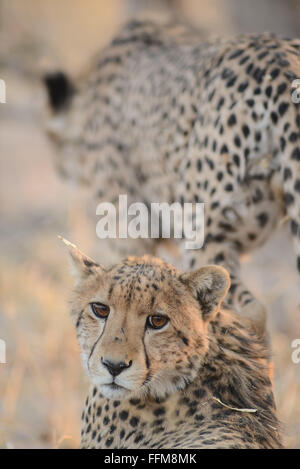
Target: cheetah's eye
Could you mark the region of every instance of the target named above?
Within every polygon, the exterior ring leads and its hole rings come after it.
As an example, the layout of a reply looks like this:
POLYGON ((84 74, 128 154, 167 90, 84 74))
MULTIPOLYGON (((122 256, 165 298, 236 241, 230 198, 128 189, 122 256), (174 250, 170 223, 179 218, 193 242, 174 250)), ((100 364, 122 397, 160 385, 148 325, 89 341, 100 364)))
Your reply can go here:
POLYGON ((161 315, 152 315, 147 317, 147 325, 153 329, 160 329, 166 325, 168 323, 169 319, 168 317, 161 315))
POLYGON ((110 308, 106 305, 101 303, 96 302, 98 303, 90 303, 90 306, 92 311, 95 316, 99 318, 106 319, 108 316, 110 312, 110 308))

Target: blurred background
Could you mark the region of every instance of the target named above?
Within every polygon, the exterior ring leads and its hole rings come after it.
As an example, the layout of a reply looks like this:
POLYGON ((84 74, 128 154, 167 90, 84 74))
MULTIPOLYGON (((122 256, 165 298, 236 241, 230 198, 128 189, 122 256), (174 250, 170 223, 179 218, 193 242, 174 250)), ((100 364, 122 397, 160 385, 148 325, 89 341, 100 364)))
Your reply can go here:
MULTIPOLYGON (((96 222, 86 219, 86 194, 59 180, 52 166, 52 148, 43 132, 42 117, 45 97, 40 78, 42 71, 61 68, 75 75, 87 64, 91 55, 108 42, 121 23, 143 10, 154 10, 160 16, 170 11, 193 22, 207 35, 231 35, 242 32, 260 32, 269 30, 287 36, 300 36, 300 0, 29 0, 0 0, 0 78, 6 81, 6 104, 0 104, 0 298, 0 338, 7 343, 7 364, 0 364, 0 448, 54 448, 77 447, 80 439, 80 416, 88 383, 81 370, 78 347, 68 311, 68 299, 72 283, 69 277, 65 250, 55 236, 59 233, 77 243, 87 254, 97 242, 98 260, 107 261, 95 232, 96 222)), ((300 449, 300 365, 293 364, 291 342, 300 336, 299 311, 299 280, 296 273, 295 260, 287 228, 283 222, 271 240, 258 252, 243 259, 243 274, 248 285, 267 306, 274 354, 276 399, 280 418, 283 423, 286 446, 300 449)))

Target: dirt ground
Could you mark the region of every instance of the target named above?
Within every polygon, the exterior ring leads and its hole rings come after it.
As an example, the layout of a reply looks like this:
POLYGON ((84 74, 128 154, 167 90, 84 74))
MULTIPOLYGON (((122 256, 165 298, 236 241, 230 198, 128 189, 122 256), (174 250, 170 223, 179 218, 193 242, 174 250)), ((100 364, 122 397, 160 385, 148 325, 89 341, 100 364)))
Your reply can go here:
MULTIPOLYGON (((98 242, 99 259, 105 263, 101 249, 101 241, 96 239, 95 226, 85 215, 87 202, 85 193, 58 180, 52 165, 53 150, 43 132, 41 116, 45 98, 39 78, 43 70, 65 68, 74 74, 87 62, 89 57, 110 38, 117 28, 129 15, 147 5, 147 1, 51 0, 1 0, 0 5, 0 78, 5 80, 7 89, 7 103, 0 105, 0 337, 7 345, 7 364, 0 364, 0 448, 53 448, 77 447, 79 443, 81 410, 88 383, 81 370, 78 347, 68 311, 68 299, 71 286, 65 252, 56 234, 62 234, 75 242, 87 252, 98 242)), ((284 223, 265 246, 254 254, 243 259, 243 274, 248 285, 267 306, 274 355, 276 400, 287 447, 300 448, 300 365, 292 362, 292 341, 300 336, 299 311, 299 279, 296 272, 294 255, 287 228, 284 223)), ((237 32, 270 30, 287 35, 296 35, 300 25, 300 2, 293 0, 286 1, 202 0, 153 2, 156 6, 162 3, 165 8, 175 8, 179 16, 184 14, 209 34, 233 34, 237 32)))

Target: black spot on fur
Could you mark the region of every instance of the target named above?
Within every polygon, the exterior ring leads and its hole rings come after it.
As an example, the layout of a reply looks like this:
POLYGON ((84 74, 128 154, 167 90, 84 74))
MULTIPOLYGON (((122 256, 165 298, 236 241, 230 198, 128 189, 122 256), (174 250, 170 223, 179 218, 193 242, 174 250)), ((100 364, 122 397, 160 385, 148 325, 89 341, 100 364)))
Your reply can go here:
POLYGON ((108 425, 110 421, 110 419, 106 416, 103 420, 103 424, 106 425, 108 425))
POLYGON ((284 194, 284 199, 286 206, 289 206, 294 203, 294 197, 290 192, 289 194, 288 192, 284 194))
POLYGON ((248 82, 244 82, 240 84, 238 88, 238 92, 242 92, 245 91, 248 86, 249 83, 248 82))
POLYGON ((131 405, 135 406, 139 404, 140 403, 140 399, 130 399, 130 401, 129 401, 131 405))
POLYGON ((290 168, 285 168, 284 171, 283 175, 284 181, 285 181, 291 178, 292 176, 292 172, 290 168))
POLYGON ((127 419, 129 414, 128 411, 122 410, 119 415, 120 419, 124 421, 127 419))
POLYGON ((230 54, 228 58, 230 60, 234 59, 240 56, 244 51, 244 49, 237 49, 237 50, 230 54))
POLYGON ((282 116, 283 116, 287 110, 289 106, 289 103, 285 102, 282 102, 279 106, 278 110, 281 117, 282 116))
POLYGON ((155 409, 154 412, 153 412, 156 417, 166 414, 164 413, 166 412, 164 407, 159 407, 155 409))
POLYGON ((138 425, 139 419, 137 417, 133 417, 129 420, 131 421, 129 422, 132 427, 136 427, 138 425))
POLYGON ((298 161, 300 161, 300 147, 299 149, 298 147, 294 149, 291 155, 291 159, 298 161))
POLYGON ((141 433, 139 433, 134 440, 135 443, 139 443, 144 437, 145 436, 141 433))
POLYGON ((89 433, 91 430, 91 424, 89 424, 86 429, 86 433, 89 433))
POLYGON ((295 191, 300 193, 300 179, 297 179, 295 182, 295 183, 294 187, 295 191))
POLYGON ((246 138, 249 136, 250 132, 249 128, 246 124, 242 126, 242 131, 244 135, 245 139, 246 138))
POLYGON ((206 396, 206 390, 202 388, 195 390, 193 393, 197 399, 201 399, 206 396))
POLYGON ((263 213, 261 213, 256 217, 260 227, 263 228, 267 223, 269 218, 267 214, 268 213, 261 212, 263 213))
POLYGON ((113 442, 113 438, 111 437, 107 439, 105 443, 106 448, 107 447, 110 447, 111 446, 113 442))
POLYGON ((232 113, 229 117, 227 122, 228 126, 232 126, 236 124, 237 120, 236 122, 236 116, 233 114, 232 113))

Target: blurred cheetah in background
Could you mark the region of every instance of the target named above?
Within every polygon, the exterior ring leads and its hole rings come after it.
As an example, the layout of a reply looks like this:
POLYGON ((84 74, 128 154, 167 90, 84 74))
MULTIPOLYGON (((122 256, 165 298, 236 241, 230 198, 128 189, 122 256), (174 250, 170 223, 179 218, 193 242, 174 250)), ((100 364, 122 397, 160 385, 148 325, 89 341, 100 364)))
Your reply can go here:
MULTIPOLYGON (((48 130, 60 150, 56 157, 57 166, 62 174, 90 187, 98 201, 117 202, 119 194, 127 194, 131 202, 201 202, 205 203, 205 241, 203 249, 187 252, 179 241, 183 268, 196 268, 204 263, 215 263, 225 266, 231 274, 231 287, 227 301, 238 311, 255 320, 257 326, 264 330, 265 310, 244 286, 239 273, 239 255, 262 244, 270 236, 282 215, 288 215, 295 244, 298 267, 300 271, 300 145, 300 107, 291 98, 293 80, 300 76, 300 40, 281 39, 269 34, 247 35, 228 40, 216 39, 206 41, 191 27, 181 24, 160 25, 149 21, 131 21, 99 55, 87 73, 73 83, 66 74, 59 72, 46 77, 51 113, 48 130)), ((151 239, 146 241, 134 240, 129 249, 130 253, 155 252, 151 239)), ((122 249, 122 240, 115 243, 115 248, 122 249)))

